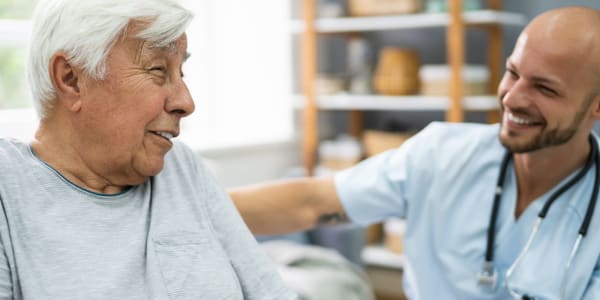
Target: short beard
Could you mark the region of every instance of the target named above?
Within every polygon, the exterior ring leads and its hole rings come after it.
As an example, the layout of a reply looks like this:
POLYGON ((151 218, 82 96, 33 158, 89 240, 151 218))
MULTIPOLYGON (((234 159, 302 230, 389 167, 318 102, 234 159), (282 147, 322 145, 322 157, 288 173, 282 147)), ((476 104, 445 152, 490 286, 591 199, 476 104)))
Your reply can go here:
POLYGON ((586 100, 579 111, 577 111, 569 126, 565 129, 558 128, 545 132, 545 128, 535 137, 533 139, 520 144, 510 144, 510 132, 508 133, 509 137, 504 137, 499 134, 499 139, 502 145, 510 151, 514 153, 524 153, 536 151, 545 148, 564 144, 571 140, 580 127, 584 117, 596 96, 597 96, 595 92, 586 99, 586 100))
POLYGON ((511 144, 506 137, 500 136, 500 141, 503 146, 513 153, 524 153, 536 151, 548 147, 561 145, 569 141, 576 133, 581 121, 575 121, 575 119, 567 129, 556 129, 546 132, 543 131, 533 139, 520 144, 511 144))

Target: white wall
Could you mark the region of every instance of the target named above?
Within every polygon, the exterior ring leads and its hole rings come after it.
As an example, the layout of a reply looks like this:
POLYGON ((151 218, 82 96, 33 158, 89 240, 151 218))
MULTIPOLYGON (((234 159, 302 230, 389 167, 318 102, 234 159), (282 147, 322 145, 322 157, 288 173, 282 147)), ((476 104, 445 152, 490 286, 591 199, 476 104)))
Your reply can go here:
POLYGON ((199 155, 205 159, 222 184, 226 187, 231 187, 250 184, 265 181, 279 179, 285 176, 291 168, 298 166, 301 162, 300 157, 300 147, 299 142, 283 142, 251 146, 246 146, 234 148, 207 150, 198 151, 199 155))
POLYGON ((9 109, 4 110, 0 110, 0 137, 9 137, 18 139, 27 142, 32 140, 38 125, 37 117, 33 109, 9 109))

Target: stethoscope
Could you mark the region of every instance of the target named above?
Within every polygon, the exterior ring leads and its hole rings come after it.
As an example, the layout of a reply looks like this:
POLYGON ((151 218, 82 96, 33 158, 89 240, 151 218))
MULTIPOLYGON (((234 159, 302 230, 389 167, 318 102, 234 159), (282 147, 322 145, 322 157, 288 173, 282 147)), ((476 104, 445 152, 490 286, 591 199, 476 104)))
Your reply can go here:
MULTIPOLYGON (((528 251, 538 232, 540 226, 543 220, 546 216, 551 206, 557 198, 583 178, 590 168, 596 163, 596 174, 592 193, 590 198, 585 216, 578 233, 578 237, 573 245, 565 267, 563 277, 561 283, 561 299, 564 299, 565 285, 570 266, 590 225, 597 199, 598 191, 600 183, 600 155, 597 142, 591 134, 589 138, 591 149, 586 164, 576 175, 556 191, 552 194, 539 213, 536 221, 524 247, 518 256, 506 272, 505 279, 505 285, 512 296, 516 299, 535 299, 527 295, 522 295, 508 287, 508 281, 528 251)), ((498 214, 505 176, 509 162, 512 157, 512 153, 506 150, 501 166, 496 188, 487 235, 487 242, 485 256, 485 260, 482 272, 478 274, 478 283, 485 286, 494 287, 496 283, 497 272, 493 266, 494 245, 495 235, 495 226, 498 214)))

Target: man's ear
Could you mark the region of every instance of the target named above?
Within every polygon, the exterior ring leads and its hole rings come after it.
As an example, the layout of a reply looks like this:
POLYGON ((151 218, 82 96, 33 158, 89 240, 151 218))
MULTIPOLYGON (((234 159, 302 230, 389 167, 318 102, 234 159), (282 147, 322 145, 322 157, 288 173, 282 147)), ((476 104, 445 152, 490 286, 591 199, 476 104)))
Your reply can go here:
POLYGON ((599 120, 600 120, 600 93, 597 93, 592 101, 591 107, 592 109, 592 115, 594 119, 599 120))
POLYGON ((68 59, 66 53, 62 52, 57 52, 52 57, 50 61, 49 70, 51 80, 55 88, 57 99, 57 104, 62 105, 70 111, 78 111, 81 107, 80 76, 81 74, 79 69, 74 68, 68 59))

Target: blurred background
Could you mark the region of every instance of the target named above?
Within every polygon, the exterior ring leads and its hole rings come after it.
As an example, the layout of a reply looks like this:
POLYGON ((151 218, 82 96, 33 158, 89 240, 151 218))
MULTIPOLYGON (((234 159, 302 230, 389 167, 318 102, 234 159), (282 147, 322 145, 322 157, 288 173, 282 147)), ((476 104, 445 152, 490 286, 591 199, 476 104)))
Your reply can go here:
MULTIPOLYGON (((207 160, 225 187, 231 187, 282 178, 307 175, 329 175, 374 154, 399 146, 406 139, 432 121, 493 122, 497 120, 497 103, 495 87, 519 32, 532 17, 548 9, 569 5, 600 7, 598 1, 442 0, 183 0, 197 15, 188 32, 190 58, 184 68, 187 83, 196 102, 196 112, 184 121, 181 139, 207 160), (453 69, 461 75, 452 78, 453 69), (453 18, 448 11, 457 11, 453 18)), ((371 292, 379 299, 402 299, 402 236, 404 225, 400 219, 365 228, 349 225, 326 228, 279 237, 257 237, 280 265, 284 278, 307 299, 369 299, 371 292), (283 252, 296 254, 283 258, 276 254, 283 252)), ((37 124, 24 74, 31 14, 36 0, 0 0, 0 136, 31 140, 37 124)))

